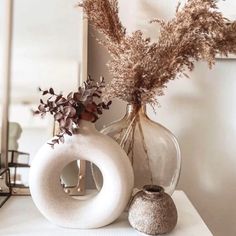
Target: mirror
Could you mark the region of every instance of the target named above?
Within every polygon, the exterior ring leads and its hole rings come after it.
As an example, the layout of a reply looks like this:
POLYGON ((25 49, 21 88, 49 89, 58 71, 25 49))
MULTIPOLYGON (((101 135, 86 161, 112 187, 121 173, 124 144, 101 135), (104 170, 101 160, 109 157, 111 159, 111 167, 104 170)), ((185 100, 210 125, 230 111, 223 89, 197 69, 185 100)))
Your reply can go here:
MULTIPOLYGON (((37 117, 33 117, 32 110, 36 108, 40 98, 39 87, 46 88, 53 87, 58 93, 71 91, 75 90, 78 86, 87 76, 87 22, 83 18, 83 12, 76 5, 78 0, 52 0, 48 1, 32 0, 15 0, 13 8, 13 32, 11 74, 11 85, 9 93, 10 98, 9 107, 8 150, 8 163, 11 173, 11 181, 14 194, 26 194, 28 191, 28 175, 30 163, 37 151, 53 134, 54 123, 52 119, 47 117, 43 119, 37 117)), ((0 16, 0 21, 2 22, 3 15, 1 11, 0 16)))
POLYGON ((9 102, 10 70, 11 53, 12 19, 12 15, 13 9, 11 1, 2 2, 3 7, 0 7, 0 53, 1 57, 0 62, 0 71, 1 75, 0 84, 0 98, 1 96, 0 105, 0 112, 1 110, 0 117, 1 122, 0 125, 0 144, 1 142, 0 149, 0 208, 4 204, 11 195, 11 186, 9 185, 10 181, 10 172, 8 168, 8 160, 7 156, 8 144, 8 136, 8 106, 9 102))

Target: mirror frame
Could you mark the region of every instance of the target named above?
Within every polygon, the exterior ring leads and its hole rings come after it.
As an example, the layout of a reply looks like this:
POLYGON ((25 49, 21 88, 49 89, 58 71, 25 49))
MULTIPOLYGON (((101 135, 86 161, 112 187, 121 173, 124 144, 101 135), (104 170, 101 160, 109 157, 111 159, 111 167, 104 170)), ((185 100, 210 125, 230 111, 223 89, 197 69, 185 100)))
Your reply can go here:
POLYGON ((10 181, 10 171, 8 167, 8 127, 9 121, 8 123, 9 115, 10 86, 11 70, 12 45, 13 13, 13 0, 4 0, 4 6, 6 10, 4 17, 6 22, 3 31, 5 35, 3 39, 3 51, 2 58, 3 56, 2 69, 3 92, 2 103, 2 116, 1 139, 1 145, 0 168, 0 195, 4 197, 3 201, 0 203, 0 207, 6 202, 11 195, 12 191, 9 181, 10 181))

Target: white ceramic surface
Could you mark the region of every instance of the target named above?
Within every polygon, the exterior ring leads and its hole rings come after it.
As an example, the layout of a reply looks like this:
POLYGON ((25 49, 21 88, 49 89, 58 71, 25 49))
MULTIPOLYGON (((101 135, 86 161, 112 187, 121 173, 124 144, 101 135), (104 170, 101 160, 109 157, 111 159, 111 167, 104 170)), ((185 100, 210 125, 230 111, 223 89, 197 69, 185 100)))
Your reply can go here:
POLYGON ((50 221, 60 226, 71 228, 78 228, 85 229, 101 227, 111 223, 118 218, 125 208, 130 198, 133 187, 134 178, 132 169, 128 157, 118 144, 108 137, 99 133, 91 122, 81 121, 79 133, 71 137, 67 136, 64 144, 56 145, 53 150, 47 143, 40 149, 33 161, 30 172, 30 189, 34 203, 43 215, 50 221), (75 199, 67 195, 63 190, 60 183, 60 177, 62 169, 71 162, 79 159, 82 160, 87 160, 96 164, 100 169, 103 175, 104 181, 101 191, 96 195, 88 199, 84 200, 75 199))

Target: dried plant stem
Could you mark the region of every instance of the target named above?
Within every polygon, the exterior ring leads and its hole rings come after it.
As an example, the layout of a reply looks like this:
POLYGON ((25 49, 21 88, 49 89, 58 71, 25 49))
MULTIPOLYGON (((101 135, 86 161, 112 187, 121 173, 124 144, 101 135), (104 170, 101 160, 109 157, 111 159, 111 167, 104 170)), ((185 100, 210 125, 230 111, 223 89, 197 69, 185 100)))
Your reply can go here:
POLYGON ((144 153, 145 151, 147 161, 150 174, 150 178, 152 185, 153 183, 153 178, 150 164, 147 145, 146 144, 144 135, 141 123, 139 116, 138 114, 138 121, 137 121, 141 137, 142 144, 144 149, 144 153))
POLYGON ((125 144, 125 140, 127 140, 127 138, 130 134, 130 133, 132 130, 132 125, 135 121, 136 119, 136 115, 135 115, 127 128, 127 129, 124 135, 119 144, 120 144, 120 145, 123 149, 125 145, 123 144, 125 144))
POLYGON ((124 131, 125 133, 126 129, 127 128, 122 128, 118 134, 113 137, 112 138, 118 143, 120 143, 121 138, 122 140, 123 135, 122 135, 124 131))
POLYGON ((132 126, 132 130, 131 139, 130 145, 129 145, 127 150, 127 154, 129 157, 132 165, 133 167, 134 161, 134 143, 135 137, 134 139, 135 135, 136 125, 137 124, 136 119, 132 126))
MULTIPOLYGON (((147 163, 150 174, 150 180, 152 184, 153 182, 153 178, 151 170, 150 161, 149 157, 148 150, 145 139, 143 130, 138 112, 137 112, 132 119, 128 126, 120 142, 119 141, 120 146, 126 150, 127 155, 128 155, 132 165, 134 164, 134 152, 135 136, 135 132, 137 127, 140 132, 141 140, 141 144, 144 150, 147 163)), ((121 130, 119 137, 121 137, 122 135, 123 130, 121 130)))

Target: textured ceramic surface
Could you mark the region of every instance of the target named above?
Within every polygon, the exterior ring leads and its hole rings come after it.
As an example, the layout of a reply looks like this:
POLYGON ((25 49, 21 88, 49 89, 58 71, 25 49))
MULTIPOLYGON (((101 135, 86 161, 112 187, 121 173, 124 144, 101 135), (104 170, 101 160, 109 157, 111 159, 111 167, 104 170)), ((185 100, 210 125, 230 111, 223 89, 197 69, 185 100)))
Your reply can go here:
POLYGON ((150 235, 156 235, 168 233, 173 230, 177 223, 177 211, 174 203, 172 199, 168 194, 164 193, 164 188, 154 185, 144 186, 143 190, 138 192, 134 197, 131 203, 129 211, 129 215, 128 219, 132 227, 141 232, 150 235))
POLYGON ((79 133, 71 137, 67 136, 64 144, 56 145, 53 150, 47 143, 40 149, 33 161, 30 173, 30 189, 32 196, 34 202, 42 214, 50 221, 60 226, 72 228, 96 228, 104 226, 112 222, 118 218, 125 208, 130 198, 133 187, 134 178, 131 165, 127 156, 117 143, 108 137, 98 132, 92 123, 86 122, 81 122, 79 133), (104 182, 101 190, 97 195, 85 200, 80 200, 72 198, 65 193, 60 183, 60 176, 63 168, 73 161, 78 159, 91 161, 99 167, 103 175, 104 182))

